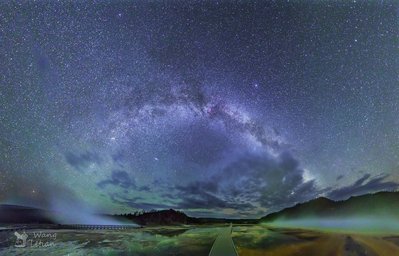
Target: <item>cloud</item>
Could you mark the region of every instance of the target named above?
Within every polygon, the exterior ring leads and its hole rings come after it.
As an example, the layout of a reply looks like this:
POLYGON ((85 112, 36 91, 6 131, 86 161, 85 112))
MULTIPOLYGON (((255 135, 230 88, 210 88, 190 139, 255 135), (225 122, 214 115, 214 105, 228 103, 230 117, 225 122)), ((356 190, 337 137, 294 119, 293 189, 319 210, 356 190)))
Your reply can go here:
POLYGON ((372 176, 369 174, 365 174, 364 176, 360 178, 356 181, 354 183, 352 186, 354 187, 358 187, 362 185, 365 181, 369 179, 372 176))
POLYGON ((81 153, 77 153, 69 152, 65 153, 65 158, 68 164, 75 168, 76 170, 83 171, 93 163, 97 164, 101 164, 102 160, 99 155, 93 152, 88 151, 81 153))
POLYGON ((360 178, 350 185, 346 186, 330 191, 326 196, 330 198, 336 200, 343 200, 355 195, 359 195, 368 193, 380 191, 391 191, 399 189, 399 184, 395 182, 389 181, 384 181, 389 175, 381 175, 375 176, 371 178, 371 174, 366 174, 360 178))
POLYGON ((157 203, 153 203, 146 201, 147 202, 142 202, 146 200, 140 197, 136 197, 130 198, 126 196, 118 194, 112 193, 114 194, 110 194, 110 197, 113 202, 117 204, 126 205, 135 209, 145 210, 160 209, 164 209, 177 208, 173 205, 175 204, 157 203))
POLYGON ((182 200, 177 204, 177 208, 184 209, 198 209, 205 208, 220 209, 225 208, 250 210, 254 208, 254 206, 247 202, 243 202, 238 200, 232 201, 223 199, 223 196, 218 196, 211 192, 216 192, 217 187, 215 183, 207 182, 195 182, 184 186, 176 186, 177 192, 178 190, 177 196, 182 200))
POLYGON ((120 150, 115 153, 111 154, 111 157, 115 164, 116 163, 118 165, 123 166, 123 164, 126 160, 125 152, 124 152, 121 150, 120 150))
POLYGON ((342 179, 343 177, 344 179, 344 175, 339 175, 338 177, 337 175, 336 181, 338 181, 342 179))
POLYGON ((110 178, 105 180, 103 180, 98 183, 97 182, 97 186, 101 188, 105 188, 108 185, 118 186, 124 188, 135 188, 136 186, 134 180, 132 180, 127 172, 123 170, 113 170, 110 178))
POLYGON ((150 186, 145 185, 137 188, 139 191, 151 192, 152 190, 150 186))
POLYGON ((270 156, 261 158, 248 158, 232 167, 236 169, 236 173, 242 173, 246 168, 252 170, 252 175, 249 176, 247 181, 237 184, 236 189, 238 190, 246 184, 250 185, 248 192, 244 196, 253 198, 263 207, 271 211, 277 210, 291 205, 296 203, 305 201, 310 199, 316 197, 319 192, 315 185, 314 180, 306 181, 302 178, 304 172, 296 158, 294 158, 290 152, 286 151, 275 157, 270 156))
POLYGON ((210 208, 217 209, 226 208, 230 208, 246 212, 252 211, 257 207, 261 207, 266 208, 270 211, 277 210, 293 204, 311 199, 317 196, 319 192, 315 184, 314 180, 304 181, 303 176, 303 169, 301 169, 298 161, 294 158, 290 152, 284 152, 276 157, 267 154, 259 155, 246 155, 234 162, 228 165, 217 174, 212 176, 205 180, 192 182, 188 184, 175 186, 181 201, 178 207, 191 209, 210 208))

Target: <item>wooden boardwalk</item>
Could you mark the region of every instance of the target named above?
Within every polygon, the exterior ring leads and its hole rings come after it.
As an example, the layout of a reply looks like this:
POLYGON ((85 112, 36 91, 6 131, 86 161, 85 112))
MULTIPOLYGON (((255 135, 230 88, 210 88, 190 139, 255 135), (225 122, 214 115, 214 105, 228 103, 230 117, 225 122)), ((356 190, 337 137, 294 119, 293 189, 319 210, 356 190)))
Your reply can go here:
POLYGON ((62 230, 66 229, 81 230, 123 230, 141 228, 139 227, 142 227, 135 224, 128 225, 130 224, 116 225, 95 225, 75 224, 56 224, 52 225, 23 225, 13 226, 2 228, 1 227, 0 232, 20 231, 21 230, 43 229, 47 229, 62 230))
POLYGON ((231 223, 229 227, 222 228, 211 249, 209 256, 238 256, 234 243, 231 237, 232 229, 232 225, 231 223))
POLYGON ((130 225, 93 225, 75 224, 69 224, 65 225, 60 225, 60 228, 63 229, 76 229, 95 230, 120 230, 136 228, 141 227, 139 226, 134 224, 130 225))

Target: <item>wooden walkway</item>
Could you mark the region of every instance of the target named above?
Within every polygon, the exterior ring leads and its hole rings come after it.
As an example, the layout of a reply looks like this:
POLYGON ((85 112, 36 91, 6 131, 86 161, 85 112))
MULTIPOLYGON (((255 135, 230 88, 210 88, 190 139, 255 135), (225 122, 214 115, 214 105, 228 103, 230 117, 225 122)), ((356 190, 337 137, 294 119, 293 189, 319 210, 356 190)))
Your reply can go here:
POLYGON ((123 230, 140 228, 140 226, 134 224, 128 225, 129 224, 117 225, 94 225, 74 224, 57 224, 53 225, 25 225, 13 226, 2 228, 1 227, 0 232, 6 232, 23 230, 42 229, 50 229, 61 230, 65 229, 82 230, 123 230))
POLYGON ((95 230, 103 230, 101 229, 108 230, 122 230, 127 229, 138 228, 139 226, 134 224, 130 225, 92 225, 74 224, 68 224, 66 225, 60 225, 60 228, 63 229, 76 229, 95 230))
POLYGON ((232 224, 229 225, 231 226, 223 228, 220 232, 213 245, 209 254, 209 256, 238 256, 234 243, 231 237, 232 229, 232 224))

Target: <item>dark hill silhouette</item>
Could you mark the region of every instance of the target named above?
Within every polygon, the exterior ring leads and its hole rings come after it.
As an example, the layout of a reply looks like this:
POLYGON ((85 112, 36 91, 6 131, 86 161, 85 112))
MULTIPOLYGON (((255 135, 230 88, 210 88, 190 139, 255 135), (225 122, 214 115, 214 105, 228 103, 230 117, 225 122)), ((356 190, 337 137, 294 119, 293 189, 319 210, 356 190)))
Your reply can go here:
POLYGON ((368 194, 359 196, 351 197, 349 199, 341 201, 334 201, 324 197, 322 197, 303 203, 297 204, 292 207, 286 208, 280 211, 266 215, 260 219, 263 222, 270 222, 279 219, 294 219, 304 217, 348 217, 353 216, 355 217, 360 215, 364 216, 395 215, 399 217, 399 192, 379 192, 374 194, 368 194))
POLYGON ((215 218, 199 218, 187 216, 185 213, 171 209, 167 210, 144 212, 136 212, 132 214, 113 215, 112 217, 122 221, 128 220, 140 225, 166 225, 189 224, 207 224, 230 223, 253 224, 258 222, 258 219, 237 219, 215 218))
POLYGON ((54 224, 50 217, 50 212, 45 210, 31 207, 20 206, 16 205, 2 204, 4 205, 0 205, 0 223, 18 224, 22 223, 27 224, 54 224))
POLYGON ((113 216, 119 219, 127 219, 137 224, 142 225, 165 225, 184 224, 188 224, 192 223, 192 218, 187 216, 185 213, 171 209, 168 210, 164 210, 139 213, 133 214, 115 215, 113 216))

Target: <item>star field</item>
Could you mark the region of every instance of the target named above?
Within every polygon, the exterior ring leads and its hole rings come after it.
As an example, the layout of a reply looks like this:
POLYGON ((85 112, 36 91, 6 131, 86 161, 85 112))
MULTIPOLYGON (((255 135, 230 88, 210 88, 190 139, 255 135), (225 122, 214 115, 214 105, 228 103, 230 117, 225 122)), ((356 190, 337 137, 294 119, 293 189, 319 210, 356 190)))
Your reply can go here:
POLYGON ((195 216, 255 217, 320 196, 341 199, 354 195, 384 190, 396 190, 399 186, 399 107, 398 4, 394 1, 348 2, 277 1, 273 2, 222 2, 173 1, 161 2, 97 1, 91 2, 0 2, 0 202, 33 205, 51 209, 63 202, 82 203, 101 212, 121 213, 141 209, 176 208, 195 216))

